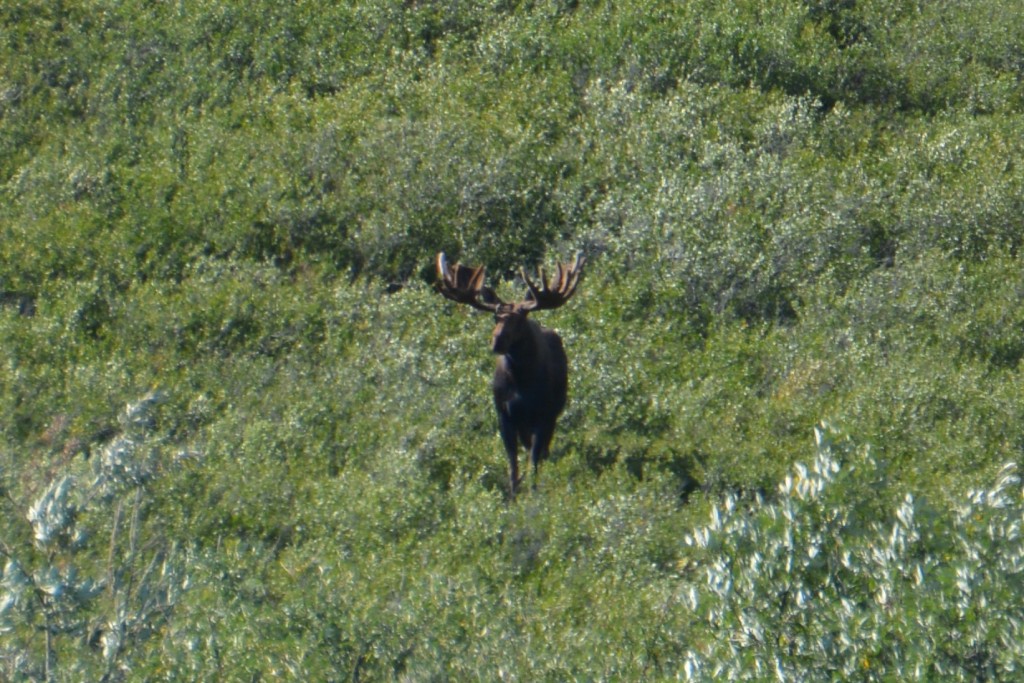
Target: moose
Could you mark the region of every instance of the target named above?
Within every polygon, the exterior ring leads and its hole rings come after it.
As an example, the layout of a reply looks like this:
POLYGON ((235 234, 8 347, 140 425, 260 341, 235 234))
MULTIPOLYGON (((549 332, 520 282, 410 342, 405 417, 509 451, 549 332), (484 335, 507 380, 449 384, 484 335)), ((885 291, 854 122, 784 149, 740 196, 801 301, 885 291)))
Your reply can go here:
POLYGON ((573 296, 582 275, 585 259, 582 254, 577 254, 574 264, 559 264, 555 276, 549 282, 543 267, 538 270, 540 287, 524 271, 520 271, 527 288, 524 300, 512 303, 501 300, 491 288, 484 285, 485 268, 450 265, 442 251, 437 257, 438 282, 434 288, 449 300, 493 313, 496 324, 492 334, 491 351, 498 355, 492 387, 500 434, 509 460, 510 496, 514 498, 522 481, 519 475, 518 450, 520 442, 529 452, 534 471, 532 487, 536 490, 540 462, 547 457, 558 417, 565 408, 567 398, 568 362, 559 334, 526 317, 533 311, 559 308, 573 296))

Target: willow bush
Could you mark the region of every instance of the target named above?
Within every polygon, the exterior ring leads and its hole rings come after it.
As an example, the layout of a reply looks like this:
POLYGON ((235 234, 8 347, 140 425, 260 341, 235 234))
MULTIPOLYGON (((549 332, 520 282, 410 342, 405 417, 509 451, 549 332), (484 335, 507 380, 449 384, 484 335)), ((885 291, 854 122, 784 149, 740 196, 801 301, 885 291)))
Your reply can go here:
POLYGON ((660 0, 527 2, 171 3, 27 1, 0 5, 0 479, 3 505, 0 668, 12 680, 294 679, 313 680, 759 678, 857 679, 1010 678, 1018 665, 1018 535, 1021 402, 1021 60, 1024 20, 1014 2, 664 2, 660 0), (537 317, 564 337, 571 364, 570 400, 537 489, 510 506, 502 488, 506 470, 489 394, 489 318, 448 305, 432 291, 434 254, 443 249, 454 259, 485 265, 503 297, 525 292, 517 270, 587 253, 587 275, 571 304, 537 317))

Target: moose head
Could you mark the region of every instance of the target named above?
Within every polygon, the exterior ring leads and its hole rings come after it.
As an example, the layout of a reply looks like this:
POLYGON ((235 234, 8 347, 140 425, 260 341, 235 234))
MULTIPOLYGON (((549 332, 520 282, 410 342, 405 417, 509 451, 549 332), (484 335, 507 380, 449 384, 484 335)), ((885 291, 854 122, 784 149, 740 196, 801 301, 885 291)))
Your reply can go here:
POLYGON ((521 274, 527 288, 524 298, 516 302, 504 302, 491 288, 484 285, 485 271, 483 266, 469 267, 458 264, 451 266, 442 251, 437 257, 438 282, 435 289, 450 300, 493 313, 496 322, 491 341, 491 349, 498 357, 492 386, 501 435, 508 457, 510 470, 509 487, 511 497, 515 496, 521 481, 518 472, 518 449, 520 442, 529 451, 534 470, 533 485, 536 489, 540 462, 547 457, 558 417, 565 408, 567 397, 568 364, 561 339, 554 331, 544 328, 527 316, 531 311, 559 308, 573 296, 582 275, 585 259, 580 253, 572 264, 559 264, 555 275, 549 280, 543 268, 539 269, 539 286, 522 269, 521 274))

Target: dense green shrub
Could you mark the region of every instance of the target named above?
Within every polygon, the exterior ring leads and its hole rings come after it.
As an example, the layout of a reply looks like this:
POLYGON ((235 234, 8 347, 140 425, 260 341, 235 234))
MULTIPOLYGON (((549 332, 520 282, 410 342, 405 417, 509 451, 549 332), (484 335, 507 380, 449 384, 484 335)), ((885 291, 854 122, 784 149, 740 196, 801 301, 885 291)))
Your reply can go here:
POLYGON ((1020 536, 1021 488, 1015 465, 1007 465, 989 488, 971 492, 954 510, 937 508, 908 494, 897 506, 877 495, 884 490, 884 474, 867 450, 857 448, 824 427, 816 432, 818 453, 812 467, 800 466, 779 485, 779 500, 749 504, 731 497, 713 510, 711 523, 687 536, 687 543, 705 555, 691 571, 705 575, 689 585, 689 605, 705 632, 695 635, 685 666, 688 677, 696 680, 787 678, 881 680, 890 678, 968 680, 1011 677, 1020 666, 1021 564, 1024 554, 1020 536))
POLYGON ((107 440, 88 464, 82 459, 58 473, 44 491, 33 493, 20 487, 11 495, 12 480, 5 477, 5 515, 10 521, 0 536, 0 549, 5 559, 0 596, 0 628, 6 634, 1 657, 7 680, 64 680, 84 676, 97 679, 119 679, 145 659, 150 644, 171 621, 177 602, 190 585, 181 551, 181 541, 146 531, 160 524, 154 517, 149 490, 155 479, 168 473, 178 461, 193 458, 198 454, 164 448, 154 436, 161 395, 152 392, 125 407, 118 417, 118 432, 107 440), (34 495, 27 511, 17 510, 26 494, 34 495))
POLYGON ((659 0, 530 2, 138 3, 23 2, 0 5, 0 500, 3 506, 0 623, 3 676, 20 680, 283 679, 307 680, 763 678, 1006 678, 1017 664, 1019 481, 1021 401, 1021 57, 1024 20, 1013 2, 663 2, 659 0), (490 281, 510 300, 524 294, 517 270, 585 251, 588 275, 570 305, 534 317, 562 333, 571 361, 570 400, 536 491, 506 500, 506 465, 490 404, 490 320, 431 292, 434 253, 443 249, 454 259, 487 265, 490 281), (818 428, 822 420, 841 426, 854 442, 818 428))

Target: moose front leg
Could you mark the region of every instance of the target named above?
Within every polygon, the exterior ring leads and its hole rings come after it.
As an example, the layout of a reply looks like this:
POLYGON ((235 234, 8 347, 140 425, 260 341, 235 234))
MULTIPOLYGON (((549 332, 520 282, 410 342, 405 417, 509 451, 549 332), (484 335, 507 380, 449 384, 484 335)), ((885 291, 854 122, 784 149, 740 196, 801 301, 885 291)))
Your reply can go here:
POLYGON ((539 449, 537 445, 538 441, 535 440, 534 446, 531 450, 530 457, 533 467, 533 473, 531 487, 533 491, 537 491, 539 480, 539 465, 542 458, 543 460, 543 455, 539 453, 539 449))
POLYGON ((509 494, 511 498, 515 498, 520 482, 521 482, 518 471, 518 439, 517 432, 509 416, 503 413, 499 413, 499 427, 502 439, 506 452, 509 464, 509 494))
POLYGON ((509 489, 511 498, 515 498, 517 494, 519 485, 521 482, 518 472, 518 458, 517 454, 514 450, 509 452, 508 456, 509 462, 509 489))

